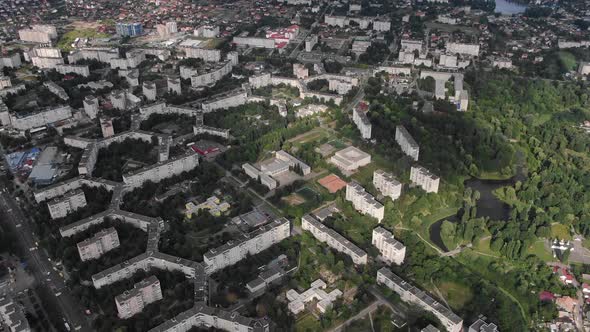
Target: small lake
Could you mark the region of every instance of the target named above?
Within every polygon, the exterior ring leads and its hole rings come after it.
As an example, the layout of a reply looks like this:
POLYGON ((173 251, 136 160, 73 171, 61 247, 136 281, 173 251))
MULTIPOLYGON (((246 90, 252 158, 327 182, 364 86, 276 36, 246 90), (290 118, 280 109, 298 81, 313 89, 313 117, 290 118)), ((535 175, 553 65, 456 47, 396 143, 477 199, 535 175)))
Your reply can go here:
POLYGON ((503 15, 510 15, 522 13, 526 10, 527 6, 522 4, 505 0, 495 0, 496 7, 495 8, 495 12, 500 13, 503 15))
MULTIPOLYGON (((501 187, 514 185, 514 184, 520 176, 518 176, 513 178, 505 180, 483 180, 474 178, 464 181, 465 188, 470 188, 474 191, 479 191, 481 195, 479 200, 477 202, 477 217, 487 217, 493 220, 508 220, 510 213, 510 206, 497 198, 493 193, 494 190, 501 187)), ((441 219, 432 224, 429 229, 429 237, 431 242, 432 242, 441 249, 446 252, 449 251, 443 242, 440 234, 443 221, 447 220, 451 222, 458 222, 457 217, 454 215, 450 217, 441 219)))

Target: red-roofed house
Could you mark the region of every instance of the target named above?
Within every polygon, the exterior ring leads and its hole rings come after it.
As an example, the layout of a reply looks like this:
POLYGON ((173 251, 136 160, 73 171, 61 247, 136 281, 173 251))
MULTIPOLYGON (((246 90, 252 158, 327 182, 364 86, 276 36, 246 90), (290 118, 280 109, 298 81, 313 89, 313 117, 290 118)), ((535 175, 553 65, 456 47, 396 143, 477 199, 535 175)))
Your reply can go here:
POLYGON ((539 300, 542 301, 553 301, 555 298, 554 294, 548 291, 543 291, 539 293, 539 300))

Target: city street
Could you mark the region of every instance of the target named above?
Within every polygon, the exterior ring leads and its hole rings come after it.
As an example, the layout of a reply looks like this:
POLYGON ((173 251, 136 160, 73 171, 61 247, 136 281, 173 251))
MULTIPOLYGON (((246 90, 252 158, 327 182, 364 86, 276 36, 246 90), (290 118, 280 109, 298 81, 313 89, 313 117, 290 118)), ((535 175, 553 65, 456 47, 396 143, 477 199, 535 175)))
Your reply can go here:
MULTIPOLYGON (((51 305, 55 308, 59 308, 68 324, 71 330, 90 331, 90 327, 83 313, 80 305, 74 300, 60 275, 54 270, 51 262, 47 255, 36 243, 38 240, 34 238, 30 222, 9 192, 3 181, 0 190, 0 211, 2 211, 2 222, 6 226, 14 229, 18 235, 19 245, 23 248, 23 252, 26 252, 26 256, 21 258, 27 261, 29 267, 38 283, 50 290, 52 295, 51 299, 54 303, 48 303, 45 305, 51 305)), ((65 328, 65 324, 56 327, 61 329, 65 328)))

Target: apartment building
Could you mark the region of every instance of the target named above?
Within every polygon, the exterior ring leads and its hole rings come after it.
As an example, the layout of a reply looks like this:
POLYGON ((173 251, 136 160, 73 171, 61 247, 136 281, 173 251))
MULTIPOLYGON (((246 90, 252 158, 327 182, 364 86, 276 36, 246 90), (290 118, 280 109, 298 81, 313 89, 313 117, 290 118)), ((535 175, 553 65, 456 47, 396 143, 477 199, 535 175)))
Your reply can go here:
POLYGON ((373 176, 373 184, 375 188, 381 192, 384 196, 388 196, 394 201, 400 197, 402 189, 402 184, 390 173, 386 172, 382 170, 375 170, 373 176))
POLYGON ((351 202, 354 208, 361 213, 376 218, 380 223, 384 216, 384 206, 376 200, 371 194, 367 193, 363 187, 359 183, 352 181, 347 184, 346 191, 346 200, 351 202))
POLYGON ((217 26, 203 25, 194 30, 194 34, 196 37, 213 38, 217 37, 219 35, 220 31, 220 30, 219 26, 217 26))
POLYGON ((410 157, 415 161, 417 161, 419 157, 419 147, 417 143, 403 125, 397 125, 396 128, 395 138, 396 142, 400 145, 402 152, 410 157))
POLYGON ((54 82, 52 81, 48 81, 43 83, 44 87, 46 87, 49 91, 55 95, 63 101, 68 101, 69 97, 65 90, 60 86, 54 82))
POLYGON ((26 317, 25 310, 19 303, 8 297, 2 297, 0 300, 0 318, 4 326, 11 332, 31 332, 32 330, 26 317))
POLYGON ((156 84, 153 82, 149 81, 145 81, 142 85, 142 92, 148 101, 155 101, 157 98, 157 91, 156 84))
POLYGON ((131 23, 126 23, 118 22, 120 23, 116 23, 116 31, 117 35, 122 36, 131 36, 129 37, 137 36, 143 34, 143 28, 142 24, 137 22, 131 23))
POLYGON ((136 314, 141 312, 146 305, 162 299, 163 298, 160 283, 156 276, 151 276, 135 284, 132 290, 129 290, 115 297, 115 301, 119 318, 126 319, 135 315, 136 314))
POLYGON ((77 246, 81 261, 86 261, 99 258, 105 253, 114 249, 120 246, 120 243, 117 231, 114 227, 111 227, 100 231, 90 238, 78 243, 77 246))
POLYGON ((187 154, 174 158, 164 162, 159 162, 153 165, 151 165, 123 175, 123 182, 128 185, 135 188, 140 186, 147 181, 158 182, 163 179, 189 171, 193 169, 199 165, 199 157, 197 153, 188 152, 187 154))
POLYGON ((55 68, 58 73, 65 75, 71 73, 73 73, 84 77, 88 77, 90 74, 89 66, 87 65, 62 64, 58 64, 55 68))
POLYGON ((195 58, 204 60, 206 62, 217 62, 221 61, 221 50, 215 49, 208 49, 197 47, 188 46, 180 48, 184 51, 187 58, 195 58))
POLYGON ((93 172, 98 156, 99 148, 98 144, 94 143, 90 143, 84 151, 78 164, 78 171, 79 175, 87 175, 91 176, 93 172))
POLYGON ((438 191, 440 181, 440 177, 435 175, 425 168, 421 166, 412 166, 411 168, 410 179, 413 183, 419 186, 424 190, 429 193, 437 193, 438 191))
POLYGON ((372 126, 366 114, 362 109, 357 106, 353 110, 353 121, 357 127, 360 132, 363 139, 369 139, 371 138, 371 134, 372 126))
POLYGON ((151 104, 140 108, 140 114, 142 119, 147 119, 153 114, 168 114, 183 115, 191 117, 195 116, 201 112, 194 108, 180 106, 168 105, 164 102, 159 102, 157 103, 151 104))
POLYGON ((201 105, 203 112, 210 112, 214 111, 218 109, 225 109, 245 104, 247 101, 247 92, 241 89, 237 89, 225 93, 216 95, 211 98, 204 101, 201 105))
POLYGON ((403 301, 412 303, 424 310, 433 314, 443 325, 449 332, 459 332, 463 330, 463 320, 449 309, 442 304, 438 302, 425 292, 412 285, 393 273, 389 269, 384 267, 379 270, 377 274, 377 283, 384 285, 398 293, 403 301))
POLYGON ((356 147, 350 146, 335 153, 335 155, 331 157, 330 161, 342 170, 350 172, 355 170, 370 163, 371 161, 371 155, 362 151, 356 147))
POLYGON ((1 55, 0 58, 0 69, 4 67, 14 68, 18 68, 22 65, 21 56, 19 52, 16 52, 11 54, 5 55, 1 55))
POLYGON ((233 38, 232 42, 239 47, 248 47, 273 49, 275 46, 275 40, 271 39, 254 37, 243 37, 237 36, 233 38))
POLYGON ((41 69, 51 69, 55 68, 59 65, 64 63, 64 60, 61 54, 61 50, 57 48, 45 47, 38 47, 29 51, 29 58, 33 65, 41 69))
POLYGON ((156 327, 148 331, 151 332, 186 332, 196 327, 199 328, 212 329, 236 332, 270 332, 270 321, 266 318, 261 318, 255 319, 242 316, 237 312, 230 312, 222 309, 209 307, 199 301, 194 307, 184 312, 156 327))
POLYGON ((55 26, 49 25, 33 25, 31 28, 18 30, 19 39, 22 41, 35 43, 46 44, 51 43, 53 39, 57 38, 57 31, 55 26))
POLYGON ((316 307, 320 313, 325 313, 328 309, 332 307, 332 303, 337 299, 343 295, 342 291, 335 289, 328 293, 325 290, 327 286, 324 280, 318 279, 311 283, 311 287, 307 290, 300 294, 296 290, 292 289, 288 290, 286 293, 287 300, 289 301, 288 308, 291 313, 295 315, 305 310, 305 304, 313 301, 317 301, 316 307))
POLYGON ((479 44, 458 43, 452 42, 450 42, 446 44, 446 51, 447 53, 456 54, 461 54, 465 55, 474 56, 474 57, 479 56, 480 46, 479 44))
POLYGON ((393 234, 385 229, 379 226, 373 230, 372 237, 372 245, 376 247, 380 252, 384 260, 390 263, 394 263, 398 265, 402 264, 404 260, 406 251, 406 247, 402 243, 395 239, 393 234))
POLYGON ((51 219, 63 218, 71 212, 75 211, 80 208, 86 206, 87 204, 84 192, 80 189, 76 189, 61 197, 53 200, 47 203, 48 208, 50 213, 51 219))
POLYGON ((323 224, 314 217, 309 214, 302 217, 302 229, 311 232, 314 237, 319 241, 325 243, 332 248, 349 256, 350 256, 353 262, 358 265, 367 263, 368 258, 367 253, 335 231, 329 228, 323 224))
POLYGON ((7 126, 11 126, 12 128, 24 131, 27 130, 32 129, 63 120, 67 119, 72 117, 72 110, 70 106, 58 106, 58 107, 42 110, 36 112, 25 114, 19 113, 15 114, 11 114, 7 117, 2 117, 2 125, 7 126), (6 121, 10 121, 7 124, 6 121))
POLYGON ((228 242, 220 247, 210 250, 203 255, 203 260, 207 273, 213 273, 226 267, 234 264, 241 260, 247 256, 256 254, 289 237, 291 233, 290 226, 290 221, 285 218, 279 218, 268 224, 262 226, 252 232, 243 234, 236 239, 228 242))
POLYGON ((318 42, 318 36, 314 34, 310 34, 312 35, 307 36, 305 40, 305 51, 308 52, 312 52, 313 49, 318 42))
POLYGON ((212 64, 208 66, 203 70, 198 70, 190 67, 182 66, 180 68, 180 76, 185 79, 190 78, 192 87, 199 87, 212 85, 221 80, 222 78, 231 73, 233 67, 233 63, 229 59, 219 63, 212 64))
POLYGON ((248 80, 249 83, 251 88, 256 89, 271 85, 272 85, 272 81, 271 74, 269 73, 263 73, 255 75, 249 77, 248 80))
POLYGON ((170 93, 174 93, 178 95, 182 95, 181 82, 179 78, 173 78, 169 77, 167 80, 167 91, 170 93))
POLYGON ((78 61, 84 59, 91 60, 95 60, 106 63, 110 63, 111 59, 119 58, 119 48, 98 47, 96 48, 84 48, 71 52, 68 56, 68 61, 70 64, 74 64, 78 61))

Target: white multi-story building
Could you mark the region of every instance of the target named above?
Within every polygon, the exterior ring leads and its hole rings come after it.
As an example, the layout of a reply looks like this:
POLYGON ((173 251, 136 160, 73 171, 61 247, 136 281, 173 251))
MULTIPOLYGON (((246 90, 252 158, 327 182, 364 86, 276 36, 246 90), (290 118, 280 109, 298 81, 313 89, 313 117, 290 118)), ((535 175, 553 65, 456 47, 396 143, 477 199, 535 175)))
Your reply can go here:
POLYGON ((110 63, 111 59, 119 58, 119 50, 116 48, 112 48, 101 47, 97 48, 85 48, 74 51, 68 56, 68 61, 70 64, 74 64, 78 61, 84 59, 91 60, 95 60, 106 63, 110 63))
POLYGON ((63 101, 65 101, 69 100, 69 97, 65 90, 60 86, 54 82, 52 81, 47 81, 42 84, 48 89, 48 90, 59 98, 63 101))
POLYGON ((416 287, 405 281, 393 273, 389 269, 384 267, 377 272, 377 283, 382 284, 399 294, 402 300, 416 305, 424 310, 433 314, 443 325, 448 332, 459 332, 463 330, 463 320, 449 309, 434 299, 429 295, 416 287))
POLYGON ((157 91, 156 84, 153 82, 149 81, 145 81, 142 85, 142 92, 148 101, 155 101, 157 98, 157 91))
POLYGON ((312 51, 314 47, 318 42, 318 36, 315 34, 313 34, 306 37, 305 42, 305 48, 306 52, 312 52, 312 51))
POLYGON ((410 179, 413 183, 419 186, 424 190, 429 193, 437 193, 438 191, 440 181, 440 177, 433 174, 425 168, 421 166, 412 166, 411 168, 410 179))
POLYGON ((239 37, 237 36, 233 38, 233 42, 235 45, 245 47, 243 46, 248 46, 256 48, 262 48, 273 49, 275 46, 275 40, 271 39, 254 37, 239 37))
POLYGON ((103 137, 103 138, 107 138, 115 135, 114 130, 112 119, 108 118, 105 118, 100 120, 101 130, 103 137))
POLYGON ((97 116, 99 109, 99 102, 97 98, 89 95, 85 97, 83 101, 83 105, 84 111, 89 118, 94 120, 97 116))
POLYGON ((303 175, 307 175, 311 173, 311 167, 303 162, 284 151, 280 150, 275 153, 275 158, 282 161, 286 162, 290 168, 293 168, 297 166, 300 168, 303 175))
POLYGON ((261 73, 261 74, 250 76, 248 80, 251 87, 251 88, 255 89, 267 86, 272 84, 271 74, 269 73, 261 73))
POLYGON ((352 261, 357 265, 366 264, 368 258, 367 253, 350 241, 332 229, 327 227, 311 215, 308 214, 302 217, 302 229, 311 232, 312 234, 318 241, 326 243, 330 247, 351 257, 352 261))
POLYGON ((119 318, 124 319, 131 317, 142 311, 145 306, 149 304, 162 299, 163 298, 159 280, 155 276, 151 276, 135 284, 133 289, 125 292, 115 297, 115 301, 119 318))
POLYGON ((16 302, 12 299, 8 297, 0 298, 0 318, 3 323, 10 332, 31 332, 32 330, 26 317, 24 309, 20 304, 16 302))
POLYGON ((57 198, 47 203, 48 208, 52 219, 63 218, 71 212, 75 211, 80 208, 86 206, 87 203, 84 192, 80 189, 76 189, 65 195, 63 197, 57 198))
POLYGON ((34 25, 29 29, 24 29, 18 30, 19 38, 22 41, 29 42, 46 44, 51 43, 53 39, 57 38, 57 31, 55 26, 47 25, 34 25))
POLYGON ((12 86, 12 83, 10 77, 6 76, 3 76, 1 73, 0 75, 0 89, 3 89, 8 88, 12 86))
POLYGON ((109 96, 109 99, 113 107, 114 108, 120 110, 125 110, 127 107, 127 98, 126 93, 125 91, 117 90, 113 90, 109 96))
POLYGON ((308 77, 309 75, 309 71, 305 66, 305 65, 298 63, 294 63, 293 66, 293 74, 299 79, 304 79, 308 77))
POLYGON ((285 218, 279 218, 268 224, 262 226, 251 233, 243 234, 237 239, 232 240, 220 247, 210 250, 203 255, 203 261, 207 272, 212 273, 234 264, 243 259, 247 256, 256 254, 289 237, 291 233, 290 225, 290 221, 285 218))
POLYGON ((381 192, 384 196, 388 196, 394 201, 400 197, 402 189, 402 185, 393 175, 382 170, 375 170, 373 176, 373 184, 375 188, 381 192))
POLYGON ((73 73, 84 77, 88 77, 90 74, 89 66, 87 65, 82 65, 64 64, 60 64, 56 66, 56 71, 64 75, 69 73, 73 73))
POLYGON ((78 173, 81 175, 92 175, 97 160, 99 149, 99 145, 93 142, 93 143, 88 144, 82 155, 79 163, 78 164, 78 173))
POLYGON ((313 301, 317 301, 316 306, 320 313, 325 313, 328 309, 332 307, 332 303, 344 294, 339 289, 335 289, 328 293, 325 290, 327 285, 322 279, 318 279, 311 283, 311 287, 300 295, 295 289, 291 289, 286 292, 286 296, 289 302, 288 308, 293 315, 296 315, 305 310, 305 304, 313 301))
POLYGON ((371 194, 367 193, 363 187, 355 181, 352 181, 347 184, 346 189, 346 200, 350 201, 355 209, 361 213, 371 216, 375 218, 380 222, 381 222, 384 216, 384 206, 376 200, 371 194))
POLYGON ((184 115, 189 117, 193 117, 200 113, 198 109, 187 107, 180 106, 168 105, 164 102, 159 102, 157 103, 151 104, 140 108, 140 114, 142 119, 147 119, 153 114, 169 114, 184 115))
POLYGON ((373 23, 373 30, 378 31, 386 32, 391 30, 391 22, 387 20, 374 20, 373 23))
POLYGON ((217 62, 221 61, 221 51, 217 49, 208 49, 196 47, 183 47, 183 49, 187 58, 194 58, 201 59, 207 62, 217 62))
POLYGON ((488 319, 484 316, 480 315, 477 321, 476 321, 471 325, 470 326, 467 332, 499 332, 499 330, 496 324, 492 323, 488 323, 484 320, 488 319))
POLYGON ((43 110, 37 112, 26 114, 10 114, 9 119, 9 123, 3 123, 8 119, 2 118, 2 124, 11 126, 16 129, 23 131, 47 125, 59 121, 67 119, 72 117, 72 111, 70 106, 60 106, 55 108, 43 110))
POLYGON ((29 53, 29 57, 33 65, 41 69, 51 69, 55 68, 59 65, 64 63, 64 59, 63 59, 61 54, 61 50, 57 48, 45 47, 40 47, 32 49, 29 53))
POLYGON ((174 93, 178 95, 182 95, 181 82, 179 78, 170 78, 170 76, 167 80, 167 89, 169 93, 174 93))
POLYGON ((403 125, 397 125, 396 128, 395 138, 396 142, 400 145, 401 150, 415 161, 417 161, 419 157, 419 146, 414 139, 406 129, 403 125))
POLYGON ((479 56, 480 46, 479 44, 475 44, 459 43, 450 42, 446 44, 446 49, 447 53, 458 54, 460 54, 472 56, 479 56))
POLYGON ((194 35, 197 37, 210 38, 214 38, 218 36, 220 32, 219 26, 217 26, 203 25, 194 30, 194 35))
POLYGON ((352 146, 346 148, 335 153, 335 155, 331 157, 330 161, 342 170, 350 172, 355 170, 370 163, 371 161, 371 155, 360 150, 352 146))
POLYGON ((120 243, 117 231, 114 227, 111 227, 100 231, 90 238, 78 243, 77 246, 81 261, 86 261, 99 258, 105 253, 110 251, 120 246, 120 243))
POLYGON ((366 114, 363 110, 356 106, 353 110, 353 122, 355 123, 361 134, 361 137, 365 139, 369 139, 371 138, 371 134, 372 126, 366 114))
POLYGON ((15 68, 19 68, 22 64, 21 57, 19 52, 15 52, 13 53, 8 55, 0 56, 0 69, 4 67, 15 68))
POLYGON ((211 98, 203 102, 201 105, 202 111, 208 113, 220 109, 225 109, 242 105, 246 103, 248 99, 247 92, 242 89, 237 89, 221 94, 215 95, 211 98))
POLYGON ((138 187, 147 181, 158 182, 166 178, 190 171, 199 165, 199 156, 195 153, 190 152, 186 154, 169 160, 164 162, 159 162, 153 165, 151 165, 123 175, 123 182, 132 187, 138 187))
POLYGON ((406 247, 402 243, 395 239, 392 233, 381 227, 378 227, 373 230, 372 237, 372 243, 380 252, 383 258, 390 263, 394 263, 398 265, 402 264, 404 260, 406 251, 406 247))
POLYGON ((186 332, 195 327, 202 328, 215 328, 213 329, 235 332, 270 332, 270 326, 269 320, 265 318, 255 319, 249 318, 242 316, 236 312, 231 312, 216 308, 209 307, 201 303, 197 303, 194 307, 180 314, 172 319, 153 329, 148 332, 186 332))

